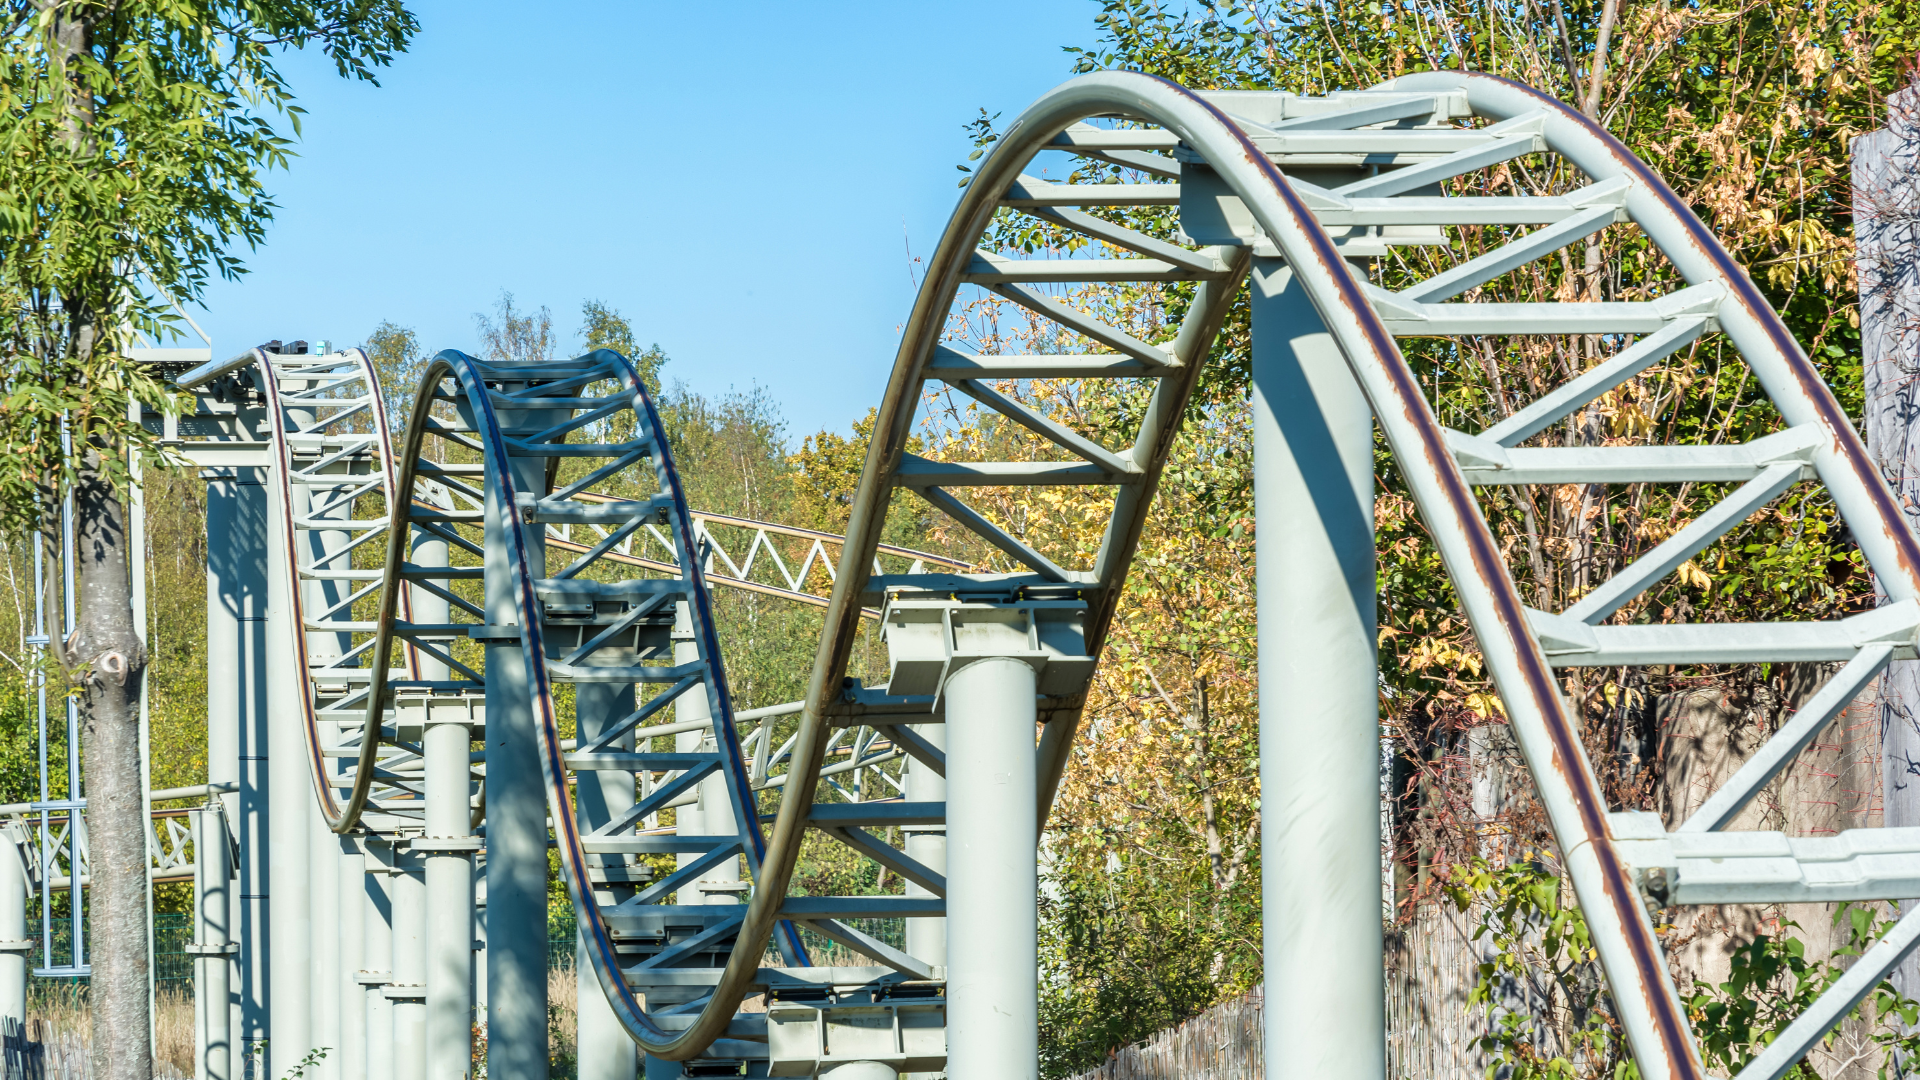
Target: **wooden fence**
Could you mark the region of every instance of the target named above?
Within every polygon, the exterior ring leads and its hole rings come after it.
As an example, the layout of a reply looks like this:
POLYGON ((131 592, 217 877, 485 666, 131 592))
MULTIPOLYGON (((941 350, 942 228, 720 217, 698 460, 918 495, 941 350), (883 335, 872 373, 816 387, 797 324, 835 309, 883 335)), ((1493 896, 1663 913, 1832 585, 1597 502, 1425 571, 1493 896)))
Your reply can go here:
POLYGON ((1484 1007, 1468 1008, 1468 997, 1478 978, 1477 946, 1466 936, 1464 918, 1447 905, 1423 905, 1407 925, 1389 934, 1387 941, 1387 1076, 1395 1080, 1481 1080, 1487 1067, 1477 1043, 1488 1027, 1484 1007))
POLYGON ((1263 989, 1256 987, 1247 994, 1223 1003, 1177 1027, 1160 1032, 1144 1042, 1121 1049, 1099 1068, 1081 1075, 1075 1080, 1264 1080, 1263 1045, 1263 989))
MULTIPOLYGON (((52 1023, 39 1019, 28 1019, 24 1025, 10 1019, 0 1023, 0 1080, 90 1080, 89 1044, 85 1036, 79 1032, 57 1030, 52 1023)), ((156 1080, 190 1080, 163 1060, 155 1060, 153 1075, 156 1080)))
MULTIPOLYGON (((1477 1041, 1486 1028, 1485 1010, 1466 1005, 1477 976, 1477 952, 1451 910, 1431 905, 1387 940, 1387 1075, 1394 1080, 1480 1080, 1486 1069, 1477 1041)), ((1224 1002, 1189 1021, 1114 1053, 1105 1063, 1075 1080, 1265 1080, 1263 1045, 1263 989, 1257 987, 1244 996, 1224 1002)))

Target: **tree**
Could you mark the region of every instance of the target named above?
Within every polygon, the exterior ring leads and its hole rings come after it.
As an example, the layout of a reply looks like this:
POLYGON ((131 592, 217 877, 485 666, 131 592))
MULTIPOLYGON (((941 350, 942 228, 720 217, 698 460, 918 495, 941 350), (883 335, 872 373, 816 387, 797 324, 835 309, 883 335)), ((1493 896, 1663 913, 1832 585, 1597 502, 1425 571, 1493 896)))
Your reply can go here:
POLYGON ((45 531, 51 509, 69 494, 74 498, 80 590, 77 627, 60 658, 80 704, 92 844, 93 1076, 115 1080, 152 1075, 147 996, 145 811, 139 792, 138 705, 147 659, 132 612, 123 500, 133 455, 154 456, 152 440, 127 419, 132 402, 167 407, 162 386, 123 357, 128 346, 168 336, 176 320, 167 303, 198 301, 211 274, 232 278, 243 271, 233 248, 259 243, 274 209, 261 177, 292 154, 274 123, 282 118, 297 136, 300 111, 275 61, 281 50, 316 45, 332 58, 339 75, 369 81, 418 31, 402 0, 321 0, 295 4, 258 0, 7 0, 0 54, 0 345, 8 356, 0 381, 0 527, 17 536, 45 531))
POLYGON ((629 321, 618 311, 598 300, 590 299, 582 303, 582 336, 586 351, 604 348, 618 352, 632 362, 649 393, 657 400, 661 398, 660 370, 669 359, 657 343, 643 351, 639 350, 629 321))
POLYGON ((489 362, 506 363, 538 362, 553 359, 557 351, 550 310, 545 307, 522 314, 515 311, 512 293, 503 290, 496 302, 494 317, 478 312, 474 317, 484 346, 482 358, 489 362))
MULTIPOLYGON (((413 399, 426 357, 414 330, 383 319, 369 335, 364 346, 379 380, 390 422, 397 426, 406 424, 411 415, 413 399)), ((402 432, 395 429, 394 438, 399 438, 402 432)))

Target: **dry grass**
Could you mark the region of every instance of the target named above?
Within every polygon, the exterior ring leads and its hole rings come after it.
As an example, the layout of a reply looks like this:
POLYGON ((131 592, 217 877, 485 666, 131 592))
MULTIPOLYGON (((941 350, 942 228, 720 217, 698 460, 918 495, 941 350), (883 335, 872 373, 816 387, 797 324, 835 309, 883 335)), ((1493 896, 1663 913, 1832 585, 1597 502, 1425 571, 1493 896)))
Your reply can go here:
MULTIPOLYGON (((166 989, 159 992, 155 1000, 156 1076, 160 1080, 194 1076, 195 1032, 193 997, 183 991, 166 989)), ((28 1004, 28 1020, 40 1022, 42 1043, 61 1042, 83 1052, 90 1039, 91 1015, 87 999, 72 986, 35 987, 28 1004)), ((69 1068, 66 1073, 75 1080, 80 1076, 69 1068)), ((49 1069, 50 1080, 55 1076, 54 1069, 49 1069)))
POLYGON ((559 965, 548 968, 549 1058, 553 1077, 574 1076, 577 1071, 578 998, 578 982, 575 966, 559 965))

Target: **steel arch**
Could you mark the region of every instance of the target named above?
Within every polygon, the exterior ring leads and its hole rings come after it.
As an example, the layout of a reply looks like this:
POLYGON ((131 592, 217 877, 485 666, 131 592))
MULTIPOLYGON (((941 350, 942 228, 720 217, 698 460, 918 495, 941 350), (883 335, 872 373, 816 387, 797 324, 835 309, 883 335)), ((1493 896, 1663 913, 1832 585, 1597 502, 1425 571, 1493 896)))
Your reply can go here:
MULTIPOLYGON (((1913 656, 1920 625, 1920 549, 1832 394, 1751 281, 1663 182, 1594 123, 1536 92, 1490 76, 1428 72, 1367 91, 1318 99, 1259 94, 1202 94, 1138 73, 1098 73, 1056 87, 1017 119, 978 168, 929 264, 879 410, 770 836, 759 829, 751 776, 726 696, 692 525, 652 408, 625 359, 605 353, 551 365, 495 365, 448 353, 433 362, 408 427, 399 475, 386 468, 391 522, 379 620, 366 627, 328 624, 313 633, 369 633, 373 684, 391 682, 392 641, 447 629, 410 626, 402 586, 471 567, 408 567, 406 534, 439 521, 482 523, 489 498, 500 508, 485 541, 507 554, 549 804, 593 964, 622 1024, 648 1054, 685 1061, 724 1038, 777 930, 790 961, 804 961, 791 921, 811 917, 787 896, 805 828, 822 827, 815 798, 833 733, 866 710, 928 708, 844 684, 863 610, 875 592, 916 583, 1085 598, 1087 654, 1103 647, 1150 504, 1207 355, 1256 251, 1288 262, 1361 387, 1453 582, 1547 810, 1643 1076, 1705 1076, 1644 907, 1659 869, 1675 903, 1704 895, 1669 870, 1744 853, 1715 832, 1888 658, 1913 656), (610 459, 614 472, 648 457, 660 495, 596 512, 625 528, 661 512, 673 526, 675 581, 695 614, 703 669, 675 677, 704 683, 755 889, 738 918, 692 947, 723 943, 727 959, 697 1017, 663 1026, 637 1003, 596 900, 566 778, 598 750, 567 752, 558 735, 552 684, 570 677, 544 643, 547 567, 527 529, 580 495, 516 490, 508 459, 552 454, 571 432, 625 408, 634 416, 638 443, 569 446, 567 452, 610 459), (1677 834, 1608 809, 1553 672, 1563 666, 1776 660, 1848 659, 1847 672, 1677 834), (1621 605, 1795 482, 1824 483, 1895 603, 1879 612, 1826 623, 1662 627, 1608 624, 1621 605), (1527 609, 1472 492, 1475 485, 1569 482, 1707 479, 1749 483, 1564 613, 1527 609), (1528 437, 1711 329, 1730 336, 1787 422, 1787 431, 1744 447, 1522 448, 1528 437), (1444 428, 1394 341, 1395 336, 1637 334, 1633 346, 1477 436, 1444 428), (1637 224, 1682 272, 1687 288, 1647 303, 1505 305, 1443 301, 1616 222, 1637 224), (1070 209, 1076 206, 1183 205, 1179 184, 1048 184, 1021 173, 1041 151, 1060 150, 1179 180, 1197 163, 1219 178, 1218 208, 1245 215, 1244 230, 1197 251, 1070 209), (1041 483, 1117 489, 1100 548, 1087 570, 1064 567, 968 506, 950 488, 1041 483), (1548 225, 1399 294, 1374 286, 1349 267, 1356 240, 1389 245, 1377 225, 1449 225, 1467 205, 1500 223, 1548 225), (927 382, 944 382, 1056 443, 1072 462, 932 462, 907 453, 908 436, 927 382), (873 569, 890 494, 907 486, 1027 569, 1012 575, 877 575, 873 569), (995 392, 994 379, 1154 379, 1134 446, 1120 453, 1089 442, 995 392), (965 355, 940 343, 961 286, 984 286, 1107 351, 1037 356, 965 355), (1187 319, 1162 345, 1049 301, 1032 282, 1196 281, 1187 319), (1524 154, 1556 152, 1594 181, 1573 196, 1476 200, 1412 194, 1417 190, 1524 154), (1142 258, 1014 261, 973 247, 1001 209, 1016 209, 1142 258), (1398 167, 1332 190, 1287 175, 1288 162, 1371 156, 1398 167), (463 441, 484 463, 462 474, 420 460, 426 434, 463 441), (502 430, 495 406, 558 410, 571 416, 534 433, 502 430), (424 507, 412 495, 420 475, 452 486, 454 506, 424 507), (1123 130, 1086 127, 1087 118, 1119 118, 1142 126, 1123 130), (436 402, 463 412, 458 422, 435 416, 436 402), (1493 126, 1448 126, 1477 115, 1493 126)), ((1920 939, 1912 916, 1749 1071, 1776 1076, 1920 939)), ((1084 701, 1078 694, 1044 702, 1038 814, 1045 819, 1084 701)), ((1866 869, 1837 898, 1885 898, 1896 885, 1866 869)), ((377 732, 386 691, 369 685, 366 732, 377 732)), ((355 772, 355 791, 377 779, 377 759, 355 772)), ((1798 878, 1777 887, 1796 899, 1815 886, 1798 878)), ((912 973, 911 956, 887 961, 912 973)))
MULTIPOLYGON (((1257 122, 1228 112, 1292 95, 1196 93, 1148 75, 1114 72, 1081 76, 1044 96, 1014 122, 978 169, 927 269, 877 420, 809 690, 802 738, 815 738, 842 703, 840 686, 858 617, 862 573, 895 486, 910 486, 1033 570, 1023 581, 1078 585, 1092 604, 1087 651, 1095 654, 1107 633, 1148 504, 1183 408, 1251 247, 1266 243, 1294 269, 1362 389, 1456 587, 1551 820, 1643 1076, 1704 1077, 1635 875, 1688 857, 1632 820, 1613 820, 1553 674, 1555 666, 1849 658, 1853 673, 1807 709, 1824 723, 1890 655, 1913 655, 1920 550, 1833 395, 1749 278, 1663 181, 1602 129, 1562 104, 1504 79, 1455 72, 1414 75, 1364 93, 1306 102, 1297 116, 1267 107, 1257 122), (1728 454, 1675 446, 1646 457, 1642 479, 1735 478, 1752 481, 1690 529, 1561 615, 1526 608, 1471 491, 1474 484, 1542 482, 1554 451, 1509 449, 1710 328, 1728 332, 1785 418, 1789 431, 1728 454), (1160 377, 1138 439, 1129 454, 1075 444, 1068 431, 1051 434, 1085 483, 1118 487, 1115 509, 1091 572, 1056 567, 935 486, 905 448, 924 383, 945 380, 1023 424, 1026 420, 961 383, 969 378, 1118 376, 1160 377), (1732 625, 1709 632, 1601 626, 1616 608, 1792 484, 1817 477, 1826 486, 1898 605, 1839 623, 1732 625), (1558 152, 1595 182, 1579 196, 1486 210, 1516 224, 1560 222, 1399 296, 1357 277, 1323 217, 1354 223, 1447 224, 1467 200, 1395 197, 1476 169, 1534 152, 1558 152), (1638 333, 1641 342, 1601 372, 1554 391, 1502 430, 1471 436, 1441 426, 1394 341, 1395 335, 1638 333), (1447 299, 1617 221, 1637 223, 1681 270, 1688 288, 1645 305, 1441 305, 1447 299), (1059 149, 1178 179, 1184 162, 1205 163, 1250 216, 1253 228, 1232 246, 1193 252, 1052 206, 1175 204, 1173 185, 1048 185, 1020 172, 1044 149, 1059 149), (1008 287, 1024 281, 1181 280, 1202 280, 1190 317, 1169 348, 1154 347, 1008 287), (960 284, 981 283, 1113 351, 1074 358, 956 356, 938 344, 960 284), (1001 206, 1014 207, 1147 257, 1073 269, 974 253, 972 246, 1001 206), (1289 179, 1275 159, 1323 160, 1341 155, 1405 165, 1335 191, 1289 179), (1073 125, 1090 117, 1123 118, 1149 127, 1125 132, 1073 125), (1466 130, 1443 123, 1477 114, 1496 123, 1466 130)), ((1775 1076, 1873 985, 1866 977, 1914 947, 1916 924, 1907 923, 1863 964, 1861 977, 1794 1026, 1750 1073, 1775 1076)), ((781 807, 748 931, 770 926, 804 814, 804 789, 793 789, 781 807)), ((1080 700, 1056 700, 1039 747, 1043 819, 1072 741, 1080 700)), ((988 462, 940 473, 962 484, 1061 482, 988 462)), ((1559 469, 1607 483, 1626 463, 1599 454, 1551 459, 1559 469)), ((1768 776, 1756 765, 1716 798, 1736 810, 1768 776)), ((1766 756, 1774 772, 1818 729, 1814 723, 1766 756)), ((1719 818, 1686 826, 1697 834, 1732 817, 1723 804, 1719 818)))
MULTIPOLYGON (((381 666, 370 672, 356 660, 374 644, 376 624, 355 618, 355 609, 382 585, 382 571, 352 567, 353 552, 362 547, 378 552, 380 537, 391 535, 391 511, 396 484, 391 450, 393 442, 377 376, 364 349, 352 349, 321 355, 272 353, 251 349, 252 372, 266 401, 279 511, 278 523, 284 551, 296 668, 303 676, 300 703, 317 808, 330 830, 344 835, 358 828, 377 788, 391 792, 395 805, 419 793, 391 775, 382 780, 379 765, 405 753, 382 738, 380 694, 352 686, 363 680, 382 684, 393 674, 381 666), (326 761, 350 752, 356 763, 344 802, 335 793, 340 784, 326 761), (330 740, 322 725, 338 727, 330 740)), ((410 602, 386 589, 387 619, 409 617, 410 602)), ((401 659, 401 677, 417 677, 417 660, 410 648, 401 659)), ((410 817, 413 808, 394 805, 388 809, 410 817)), ((380 652, 380 665, 393 660, 389 653, 380 652)))

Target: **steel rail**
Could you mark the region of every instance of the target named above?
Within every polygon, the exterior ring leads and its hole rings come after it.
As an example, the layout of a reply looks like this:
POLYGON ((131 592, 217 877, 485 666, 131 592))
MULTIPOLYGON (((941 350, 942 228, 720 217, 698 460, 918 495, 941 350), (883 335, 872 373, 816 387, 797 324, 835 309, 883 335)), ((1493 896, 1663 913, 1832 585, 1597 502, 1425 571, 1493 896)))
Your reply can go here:
MULTIPOLYGON (((378 461, 377 480, 386 518, 369 528, 384 528, 396 536, 405 531, 392 529, 397 487, 393 464, 392 439, 378 377, 365 351, 357 348, 326 355, 269 353, 257 348, 250 353, 266 401, 271 443, 279 467, 270 470, 280 509, 281 541, 284 548, 295 663, 303 683, 300 699, 304 735, 319 812, 331 831, 344 835, 359 827, 377 778, 382 712, 380 696, 372 696, 363 723, 354 785, 343 802, 330 781, 316 702, 317 687, 311 665, 309 634, 335 632, 308 626, 308 606, 299 540, 302 520, 293 496, 297 436, 325 429, 338 419, 367 413, 368 443, 378 461), (289 431, 287 410, 302 406, 323 410, 336 404, 326 398, 300 399, 296 406, 279 385, 283 377, 304 382, 319 381, 318 370, 348 368, 340 383, 360 382, 366 400, 360 407, 318 421, 312 429, 289 431), (283 360, 279 367, 301 366, 294 373, 284 374, 276 368, 275 358, 283 360)), ((385 587, 380 603, 382 626, 410 612, 409 598, 385 587)), ((418 673, 415 649, 408 647, 404 656, 405 670, 411 675, 418 673)), ((243 370, 242 355, 224 365, 222 373, 243 370)), ((388 675, 384 667, 377 667, 372 677, 383 684, 388 675)), ((382 666, 391 660, 390 653, 381 650, 375 663, 382 666)), ((348 507, 359 496, 347 498, 348 507)))
MULTIPOLYGON (((406 561, 415 528, 481 553, 454 530, 484 527, 488 563, 504 558, 517 626, 474 626, 474 638, 518 641, 556 841, 590 960, 617 1020, 649 1055, 687 1061, 723 1039, 775 933, 789 962, 805 962, 794 920, 825 919, 821 911, 890 910, 876 898, 788 898, 806 828, 838 829, 815 801, 823 776, 856 766, 878 737, 838 743, 870 708, 911 726, 930 700, 859 690, 844 679, 882 554, 921 556, 879 544, 893 489, 906 486, 994 545, 1026 573, 905 575, 883 586, 1076 598, 1086 604, 1085 653, 1100 657, 1185 409, 1255 251, 1284 259, 1361 389, 1458 595, 1545 808, 1642 1077, 1700 1080, 1705 1074, 1646 912, 1648 852, 1670 842, 1660 827, 1633 833, 1611 814, 1553 670, 1628 655, 1683 663, 1724 627, 1602 626, 1647 586, 1795 481, 1822 481, 1896 605, 1840 624, 1753 624, 1721 643, 1729 656, 1766 658, 1788 646, 1841 656, 1913 655, 1920 596, 1920 548, 1842 409, 1753 282, 1664 182, 1595 123, 1535 91, 1491 77, 1444 71, 1401 78, 1374 102, 1338 103, 1308 129, 1232 116, 1262 94, 1202 94, 1135 72, 1080 76, 1043 96, 1010 126, 976 172, 940 241, 904 328, 844 538, 776 526, 780 534, 842 545, 823 625, 796 730, 781 748, 783 796, 766 832, 725 684, 707 584, 758 585, 702 573, 696 529, 652 403, 627 360, 605 351, 556 365, 487 364, 450 351, 430 362, 395 465, 378 396, 354 408, 374 416, 382 469, 331 496, 335 508, 380 488, 390 516, 355 528, 389 530, 374 622, 353 622, 354 584, 308 626, 296 535, 341 524, 298 515, 291 482, 298 431, 286 431, 288 409, 327 406, 324 386, 282 397, 271 358, 257 352, 275 432, 308 738, 322 811, 343 832, 369 807, 390 680, 417 674, 426 636, 466 626, 412 627, 405 594, 438 576, 406 561), (582 769, 675 774, 654 809, 691 789, 695 769, 723 774, 740 837, 698 837, 706 861, 745 855, 754 883, 747 904, 656 955, 659 962, 727 951, 705 1003, 658 1024, 633 990, 647 972, 623 969, 598 901, 570 781, 582 769), (1526 609, 1472 490, 1475 484, 1540 483, 1569 470, 1583 482, 1657 482, 1678 477, 1753 481, 1581 604, 1557 614, 1526 609), (1707 330, 1728 333, 1791 429, 1727 453, 1697 447, 1509 449, 1707 330), (1394 338, 1543 333, 1647 334, 1639 344, 1477 437, 1441 426, 1394 338), (1483 283, 1617 221, 1637 224, 1678 267, 1689 288, 1644 304, 1441 304, 1470 282, 1483 283), (1178 185, 1040 184, 1022 171, 1045 150, 1061 150, 1185 180, 1190 163, 1251 221, 1239 240, 1193 252, 1060 206, 1187 205, 1178 185), (1358 277, 1340 243, 1375 226, 1347 224, 1365 214, 1415 229, 1481 220, 1560 222, 1396 295, 1358 277), (1115 488, 1113 508, 1090 571, 1065 568, 946 489, 1039 483, 1115 488), (927 380, 940 380, 1080 459, 1075 462, 932 462, 906 451, 927 380), (1133 447, 1119 453, 1060 426, 978 380, 1056 378, 1154 379, 1133 447), (309 633, 372 634, 342 658, 369 665, 367 684, 359 765, 346 803, 331 802, 307 650, 309 633), (1111 351, 1079 355, 967 357, 942 342, 961 286, 976 285, 1111 351), (1153 343, 1051 299, 1031 284, 1195 281, 1187 316, 1170 342, 1153 343), (1480 200, 1405 193, 1541 150, 1560 154, 1593 182, 1574 197, 1480 200), (675 666, 594 666, 586 657, 670 596, 683 597, 700 660, 675 666), (560 740, 553 683, 577 680, 674 687, 577 751, 560 740), (1147 258, 1017 261, 975 248, 998 212, 1014 209, 1147 258), (618 752, 610 743, 698 681, 705 686, 716 752, 618 752), (548 656, 546 595, 570 589, 626 608, 563 660, 548 656), (607 462, 560 492, 518 490, 509 459, 566 455, 607 462), (1289 180, 1276 161, 1355 166, 1383 153, 1404 165, 1332 190, 1289 180), (582 489, 647 460, 659 492, 620 519, 620 501, 582 489), (476 488, 420 458, 427 435, 447 437, 483 457, 476 488), (630 407, 638 434, 623 444, 557 446, 587 422, 630 407), (658 510, 671 526, 672 562, 611 549, 658 510), (594 560, 675 575, 673 583, 564 580, 594 560), (543 535, 542 521, 607 524, 609 532, 592 547, 543 535), (496 409, 571 416, 536 433, 503 430, 496 409), (413 497, 418 479, 439 481, 470 506, 427 507, 413 497), (540 544, 585 556, 552 578, 540 544), (1113 117, 1158 129, 1111 133, 1080 122, 1113 117), (1500 121, 1474 130, 1430 126, 1471 113, 1500 121), (1180 158, 1141 160, 1134 149, 1174 149, 1180 158), (407 671, 392 670, 394 640, 406 643, 407 671), (1364 129, 1426 115, 1429 126, 1364 129), (457 422, 434 417, 437 402, 463 411, 457 422), (616 398, 583 396, 611 379, 616 398)), ((1084 693, 1042 699, 1037 813, 1044 824, 1086 700, 1084 693)), ((1839 999, 1822 1002, 1790 1036, 1811 1039, 1839 999)), ((643 900, 690 881, 700 860, 644 891, 643 900)), ((644 847, 644 833, 593 851, 695 850, 644 847)), ((898 952, 884 961, 911 974, 919 962, 898 952)), ((363 353, 346 381, 372 376, 363 353)), ((764 759, 772 729, 755 733, 764 759)))
POLYGON ((1653 240, 1691 286, 1718 284, 1729 294, 1715 315, 1721 329, 1733 340, 1789 426, 1814 425, 1826 436, 1815 452, 1816 471, 1836 482, 1829 488, 1867 557, 1893 600, 1920 599, 1920 544, 1849 417, 1780 316, 1771 307, 1752 278, 1665 180, 1602 126, 1566 104, 1525 85, 1494 76, 1457 72, 1429 72, 1397 78, 1387 86, 1425 91, 1456 89, 1465 90, 1476 111, 1501 120, 1532 113, 1544 114, 1544 135, 1554 150, 1596 180, 1627 180, 1625 204, 1634 222, 1653 240))
MULTIPOLYGON (((1631 1047, 1648 1079, 1705 1077, 1639 893, 1611 840, 1604 798, 1523 604, 1440 425, 1369 292, 1304 199, 1252 135, 1199 93, 1141 74, 1114 72, 1082 76, 1044 95, 1010 126, 975 175, 929 265, 879 411, 808 691, 794 769, 776 821, 758 892, 741 931, 741 944, 749 947, 772 928, 775 895, 785 892, 829 717, 835 710, 859 618, 858 603, 891 493, 900 479, 910 425, 957 289, 974 258, 973 245, 1028 161, 1077 120, 1112 116, 1157 125, 1216 174, 1294 271, 1362 388, 1463 601, 1564 849, 1576 894, 1592 925, 1631 1047)), ((1146 512, 1214 327, 1205 326, 1204 341, 1176 345, 1174 376, 1162 382, 1133 453, 1139 481, 1122 487, 1089 587, 1088 654, 1098 655, 1113 618, 1146 512)), ((1039 812, 1044 820, 1070 749, 1081 701, 1057 703, 1040 742, 1039 812)), ((723 991, 744 985, 744 974, 730 965, 723 991)))
MULTIPOLYGON (((822 543, 843 544, 844 536, 744 518, 693 511, 691 518, 703 526, 710 522, 765 533, 812 540, 822 543)), ((828 597, 707 570, 703 575, 708 582, 728 588, 788 600, 805 605, 825 608, 828 604, 828 597)), ((965 570, 974 563, 893 545, 881 545, 878 552, 948 569, 965 570)), ((668 574, 679 573, 678 564, 614 550, 599 556, 608 561, 668 574)), ((549 534, 545 541, 549 547, 580 554, 591 552, 592 545, 549 534)), ((610 497, 584 492, 575 498, 583 502, 613 501, 610 497)), ((878 620, 880 613, 876 608, 862 608, 863 618, 878 620)))
MULTIPOLYGON (((383 676, 397 635, 392 628, 395 607, 407 583, 408 522, 431 511, 416 495, 417 482, 432 472, 421 468, 421 450, 427 435, 453 433, 483 454, 482 493, 497 499, 503 519, 485 535, 489 551, 502 553, 511 578, 519 640, 553 832, 586 950, 615 1018, 642 1049, 658 1057, 692 1058, 713 1040, 697 1029, 674 1031, 654 1022, 629 984, 607 922, 593 896, 588 857, 571 792, 569 757, 580 757, 561 739, 552 686, 563 677, 546 649, 540 587, 548 572, 529 548, 527 506, 545 493, 518 490, 507 462, 516 456, 495 411, 502 407, 539 407, 540 402, 497 402, 488 382, 540 380, 538 365, 490 365, 451 350, 436 357, 424 373, 412 416, 398 450, 397 503, 406 510, 389 538, 369 700, 370 715, 385 692, 383 676), (433 416, 434 407, 450 399, 440 388, 451 380, 465 407, 467 428, 458 432, 433 416)), ((727 690, 704 576, 685 559, 659 568, 675 574, 688 602, 706 661, 713 730, 723 749, 750 866, 760 861, 764 847, 727 690)), ((660 487, 670 500, 669 522, 680 553, 696 551, 693 526, 656 411, 634 369, 622 356, 602 350, 569 363, 568 368, 599 365, 597 378, 616 380, 631 409, 660 487)), ((715 996, 702 1015, 718 1016, 720 1029, 732 1020, 738 1000, 715 996)), ((804 957, 796 931, 789 930, 783 950, 804 957)), ((755 967, 766 944, 764 936, 752 949, 755 967)), ((410 576, 432 576, 416 566, 410 576)))
MULTIPOLYGON (((844 543, 845 537, 838 534, 747 518, 693 510, 689 514, 696 523, 714 522, 755 531, 840 545, 844 543)), ((974 564, 967 561, 896 545, 880 544, 876 549, 879 553, 909 558, 929 564, 958 569, 966 569, 974 564)), ((617 501, 614 497, 594 492, 581 492, 575 497, 578 502, 601 503, 617 501)))

